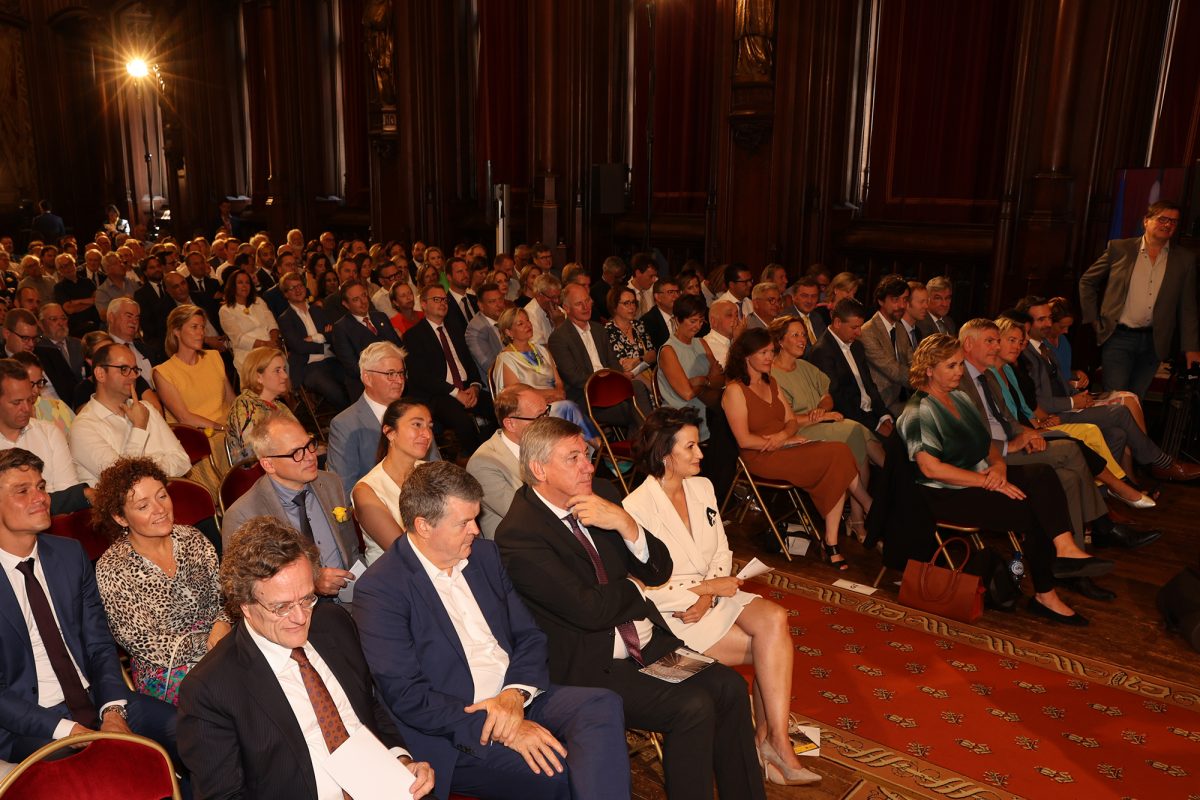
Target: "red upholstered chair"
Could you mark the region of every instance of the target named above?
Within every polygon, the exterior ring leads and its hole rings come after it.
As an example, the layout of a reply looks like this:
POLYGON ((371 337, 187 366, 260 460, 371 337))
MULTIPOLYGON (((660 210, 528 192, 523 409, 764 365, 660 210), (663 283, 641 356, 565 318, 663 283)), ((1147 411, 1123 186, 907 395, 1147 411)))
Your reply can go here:
POLYGON ((218 511, 209 490, 201 484, 186 478, 173 478, 168 483, 166 488, 174 506, 174 519, 177 524, 194 526, 203 520, 218 517, 218 511))
POLYGON ((219 503, 222 514, 261 477, 266 474, 258 460, 246 460, 232 467, 222 480, 219 491, 219 503))
POLYGON ((56 515, 51 518, 49 533, 55 535, 77 540, 82 544, 89 559, 94 562, 102 555, 109 545, 109 541, 99 532, 94 527, 92 521, 92 510, 88 508, 65 514, 56 515))
POLYGON ((176 423, 171 425, 171 429, 187 454, 193 466, 205 459, 212 461, 212 450, 210 442, 204 431, 190 426, 176 423))
POLYGON ((593 425, 600 433, 603 454, 609 458, 623 491, 627 495, 630 491, 622 473, 617 467, 618 462, 633 463, 632 446, 628 431, 618 431, 613 425, 604 425, 596 419, 596 412, 630 401, 641 417, 641 409, 636 406, 632 381, 622 373, 614 370, 603 369, 591 374, 585 385, 585 397, 588 415, 593 425))
POLYGON ((122 733, 90 732, 52 742, 38 750, 14 768, 0 783, 0 795, 28 800, 160 800, 166 797, 181 800, 180 789, 168 755, 160 745, 143 737, 122 733), (43 760, 66 747, 89 745, 70 755, 50 761, 43 760))

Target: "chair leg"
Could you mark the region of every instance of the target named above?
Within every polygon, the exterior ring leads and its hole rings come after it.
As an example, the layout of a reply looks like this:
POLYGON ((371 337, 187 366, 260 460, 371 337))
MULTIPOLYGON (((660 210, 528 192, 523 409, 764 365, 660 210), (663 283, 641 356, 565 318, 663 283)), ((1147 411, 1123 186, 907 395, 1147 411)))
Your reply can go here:
POLYGON ((781 534, 756 484, 750 479, 749 484, 759 505, 767 519, 770 526, 784 554, 788 561, 792 560, 791 554, 788 550, 786 540, 781 534))
POLYGON ((888 571, 888 567, 886 565, 881 567, 879 572, 871 585, 877 589, 888 571))

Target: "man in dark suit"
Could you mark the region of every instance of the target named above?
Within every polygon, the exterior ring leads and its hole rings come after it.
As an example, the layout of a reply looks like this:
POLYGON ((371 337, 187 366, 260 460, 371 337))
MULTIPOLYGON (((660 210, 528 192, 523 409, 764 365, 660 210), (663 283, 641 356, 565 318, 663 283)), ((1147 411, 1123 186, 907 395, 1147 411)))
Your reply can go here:
POLYGON ((282 276, 276 289, 286 298, 285 307, 276 317, 288 355, 289 375, 293 383, 311 390, 319 397, 323 398, 338 412, 350 403, 345 387, 346 381, 330 348, 333 326, 322 308, 307 303, 307 289, 303 279, 297 272, 289 272, 282 276))
POLYGON ((655 350, 659 349, 673 333, 676 320, 673 315, 673 309, 675 301, 680 295, 678 284, 673 279, 660 279, 655 282, 653 289, 654 306, 641 316, 641 320, 655 350))
POLYGON ((404 334, 404 344, 408 352, 408 377, 411 394, 428 403, 433 419, 456 432, 460 456, 469 457, 494 427, 494 410, 491 398, 483 384, 467 345, 462 331, 447 323, 448 293, 439 283, 425 288, 420 295, 425 317, 404 334))
POLYGON ((42 533, 50 526, 50 502, 42 481, 43 461, 28 450, 13 448, 0 453, 0 591, 0 656, 0 760, 17 762, 52 740, 92 730, 137 733, 156 740, 173 752, 175 740, 175 715, 172 706, 146 695, 131 693, 125 688, 115 647, 95 581, 94 570, 79 542, 42 533))
POLYGON ((259 516, 240 528, 224 552, 221 583, 227 607, 242 619, 187 676, 180 687, 179 742, 184 763, 190 769, 197 797, 293 798, 307 800, 341 796, 339 786, 320 764, 350 736, 361 736, 364 727, 414 775, 413 797, 425 796, 433 786, 434 774, 428 763, 413 761, 391 718, 375 696, 352 621, 342 608, 318 602, 313 588, 319 560, 313 544, 275 518, 259 516))
POLYGON ((820 292, 820 284, 815 276, 804 276, 793 285, 791 294, 793 305, 780 312, 785 315, 797 316, 804 323, 809 342, 810 349, 825 331, 830 321, 827 309, 819 304, 820 292))
POLYGON ((958 327, 954 321, 949 315, 953 297, 953 284, 948 276, 936 276, 927 282, 926 286, 928 294, 927 313, 926 318, 917 326, 921 339, 933 333, 942 333, 952 336, 957 336, 958 327))
POLYGON ((164 267, 159 256, 151 254, 143 260, 141 270, 144 283, 134 293, 133 298, 138 304, 141 310, 141 325, 144 336, 151 341, 162 342, 165 335, 165 318, 174 304, 163 285, 164 267))
POLYGON ((1110 241, 1106 250, 1080 278, 1081 320, 1094 325, 1101 351, 1105 389, 1132 391, 1143 399, 1160 362, 1183 350, 1188 367, 1200 363, 1200 326, 1197 322, 1195 253, 1169 242, 1179 227, 1181 214, 1178 204, 1157 201, 1148 208, 1144 218, 1144 237, 1110 241), (1173 343, 1176 330, 1180 333, 1178 347, 1173 343))
POLYGON ((219 316, 222 294, 221 284, 209 275, 209 266, 205 263, 202 255, 197 251, 192 251, 187 254, 185 261, 188 273, 187 280, 188 290, 192 303, 205 310, 209 321, 219 333, 223 332, 220 326, 219 316))
POLYGON ((861 334, 865 313, 862 305, 852 298, 845 298, 835 305, 831 324, 812 349, 808 359, 830 378, 829 392, 833 400, 834 410, 848 419, 855 420, 884 436, 892 435, 894 422, 871 377, 870 369, 862 343, 858 341, 861 334))
POLYGON ((76 387, 81 379, 84 363, 81 340, 69 335, 67 315, 58 303, 48 303, 39 310, 39 325, 43 335, 35 343, 33 351, 41 363, 46 377, 51 383, 58 398, 71 405, 76 387))
POLYGON ((149 340, 139 335, 142 312, 138 303, 130 298, 118 297, 109 304, 106 314, 106 329, 116 343, 126 345, 132 352, 141 375, 153 389, 153 366, 161 363, 166 360, 165 351, 159 341, 149 340))
MULTIPOLYGON (((569 284, 563 289, 562 302, 567 314, 567 320, 553 331, 549 338, 548 347, 565 385, 567 397, 582 408, 586 408, 585 389, 588 378, 601 368, 623 371, 603 326, 591 320, 592 301, 588 290, 577 284, 569 284)), ((637 420, 636 411, 626 402, 597 413, 597 418, 604 423, 625 426, 635 425, 637 420)), ((636 401, 643 410, 651 408, 648 387, 640 380, 632 380, 636 401)))
POLYGON ((521 467, 528 484, 516 492, 507 515, 497 528, 496 539, 509 577, 549 640, 550 679, 558 683, 609 688, 624 699, 626 725, 664 733, 663 764, 668 797, 704 800, 713 797, 714 778, 721 799, 766 797, 757 760, 745 681, 733 670, 717 662, 677 684, 664 682, 639 670, 681 647, 652 603, 643 596, 641 587, 665 583, 673 571, 668 547, 643 529, 622 509, 611 486, 593 482, 593 469, 580 428, 565 420, 549 417, 534 421, 522 436, 521 467))
POLYGON ((546 639, 504 574, 495 544, 476 537, 482 487, 465 470, 447 461, 419 465, 405 483, 400 514, 409 522, 408 531, 365 572, 356 585, 354 614, 365 655, 381 695, 409 745, 429 759, 439 779, 434 795, 444 799, 451 790, 479 797, 564 798, 610 800, 630 797, 629 773, 617 767, 627 760, 621 699, 608 690, 552 685, 548 675, 546 639))
POLYGON ((468 293, 470 282, 470 272, 466 260, 458 255, 448 260, 446 266, 446 276, 449 287, 447 302, 446 322, 463 332, 469 323, 478 313, 477 297, 468 293))
POLYGON ((367 346, 376 341, 389 341, 397 345, 401 345, 401 339, 387 317, 371 307, 369 292, 363 283, 357 279, 351 279, 342 284, 340 291, 343 315, 333 323, 332 338, 333 351, 336 356, 346 380, 347 394, 349 398, 357 397, 363 389, 358 370, 358 360, 361 353, 367 346))

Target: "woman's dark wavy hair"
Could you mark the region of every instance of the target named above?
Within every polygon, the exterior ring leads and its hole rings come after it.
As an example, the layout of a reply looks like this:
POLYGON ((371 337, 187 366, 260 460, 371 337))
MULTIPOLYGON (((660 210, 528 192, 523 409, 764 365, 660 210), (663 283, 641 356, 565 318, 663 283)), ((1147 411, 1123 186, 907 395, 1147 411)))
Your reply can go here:
POLYGON ((409 398, 400 398, 389 404, 384 413, 381 420, 381 432, 375 458, 375 463, 382 461, 387 454, 389 447, 389 443, 384 429, 390 428, 394 429, 399 421, 409 410, 419 407, 428 410, 425 404, 415 401, 409 398))
MULTIPOLYGON (((764 328, 748 328, 736 337, 731 344, 726 361, 725 374, 729 381, 739 381, 745 385, 749 385, 750 377, 745 362, 750 355, 772 344, 770 332, 764 328)), ((769 374, 764 374, 763 381, 769 383, 769 374)))
POLYGON ((703 317, 707 315, 707 307, 702 296, 686 295, 681 295, 676 299, 673 309, 673 315, 677 321, 682 321, 697 315, 703 317))
POLYGON ((249 293, 246 299, 246 308, 253 306, 257 297, 257 291, 255 287, 254 282, 250 275, 239 268, 230 269, 225 279, 223 290, 224 297, 223 304, 227 307, 235 307, 237 303, 236 298, 236 281, 239 275, 246 275, 249 285, 249 293))
POLYGON ((674 446, 676 436, 683 427, 690 426, 699 427, 700 417, 698 410, 691 407, 675 408, 667 406, 662 406, 647 415, 635 435, 632 448, 634 458, 638 467, 654 478, 661 478, 665 472, 664 458, 670 453, 674 446))

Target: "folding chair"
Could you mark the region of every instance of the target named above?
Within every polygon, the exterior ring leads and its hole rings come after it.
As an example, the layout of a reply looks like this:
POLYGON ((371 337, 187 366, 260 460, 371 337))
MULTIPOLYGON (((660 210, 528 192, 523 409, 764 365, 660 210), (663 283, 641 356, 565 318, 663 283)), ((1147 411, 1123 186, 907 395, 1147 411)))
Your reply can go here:
POLYGON ((227 512, 229 507, 251 487, 265 472, 257 459, 244 461, 232 467, 222 480, 219 490, 219 505, 222 515, 227 512))
POLYGON ((220 522, 220 514, 208 489, 197 482, 184 478, 173 478, 168 483, 166 488, 174 506, 174 518, 176 523, 193 526, 206 519, 213 518, 220 522))
MULTIPOLYGON (((737 471, 721 506, 720 512, 723 519, 729 502, 733 495, 735 486, 741 481, 746 483, 766 518, 775 537, 779 543, 786 558, 792 560, 784 536, 779 527, 794 517, 813 540, 820 542, 822 538, 805 505, 801 490, 788 482, 772 480, 753 476, 740 455, 737 460, 737 471), (764 490, 782 494, 789 500, 792 508, 777 518, 772 514, 763 494, 764 490)), ((743 521, 748 509, 748 504, 742 503, 739 510, 738 521, 743 521)))
POLYGON ((194 466, 204 459, 208 459, 215 473, 220 475, 209 439, 205 432, 197 428, 179 423, 171 424, 171 429, 187 454, 192 465, 194 466))
MULTIPOLYGON (((628 495, 630 490, 618 465, 619 461, 633 464, 632 445, 628 431, 618 431, 618 425, 600 423, 595 412, 615 407, 626 401, 630 402, 640 418, 645 416, 634 399, 632 381, 622 373, 611 369, 602 369, 590 375, 585 385, 585 398, 588 417, 599 433, 603 453, 607 456, 620 483, 623 493, 628 495)), ((597 460, 601 453, 597 452, 597 460)))
POLYGON ((94 528, 92 520, 92 510, 88 508, 65 514, 56 515, 51 518, 49 533, 55 535, 73 539, 81 543, 89 559, 94 562, 100 557, 110 544, 105 537, 94 528))
MULTIPOLYGON (((941 521, 935 522, 934 537, 939 547, 943 546, 946 538, 943 532, 966 538, 976 549, 981 550, 985 547, 982 536, 983 527, 978 526, 962 525, 941 521)), ((1023 555, 1019 539, 1011 529, 1007 534, 1015 555, 1019 556, 1023 555)), ((885 565, 881 567, 872 585, 878 587, 889 568, 885 565)), ((951 569, 957 569, 952 557, 948 550, 943 550, 942 554, 951 569)))
POLYGON ((132 734, 109 732, 89 732, 51 742, 30 755, 0 781, 0 795, 28 800, 161 800, 165 797, 181 800, 181 792, 170 758, 162 746, 149 739, 132 734), (83 749, 60 758, 45 760, 63 750, 85 745, 83 749))

